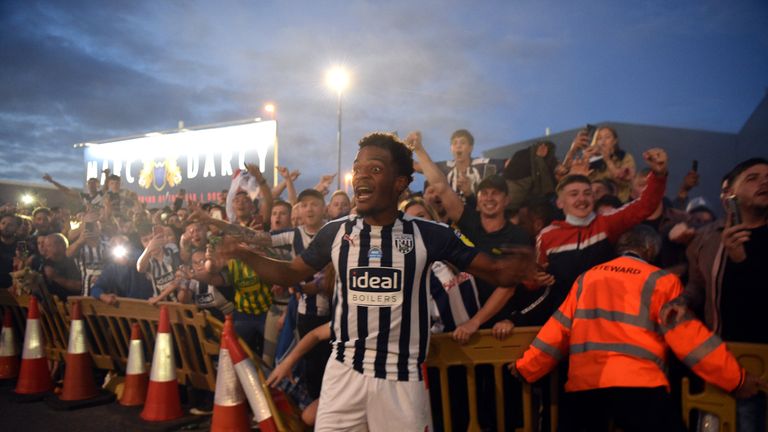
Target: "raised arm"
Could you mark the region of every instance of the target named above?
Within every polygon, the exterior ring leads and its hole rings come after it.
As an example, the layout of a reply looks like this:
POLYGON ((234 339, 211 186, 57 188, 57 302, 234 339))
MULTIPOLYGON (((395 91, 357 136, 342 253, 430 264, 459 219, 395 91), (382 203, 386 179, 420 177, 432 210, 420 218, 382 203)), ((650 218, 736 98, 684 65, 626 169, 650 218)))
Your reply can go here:
POLYGON ((609 213, 604 216, 608 223, 609 237, 613 242, 627 230, 640 223, 652 214, 660 205, 664 195, 667 178, 667 154, 663 149, 653 148, 643 153, 644 158, 651 169, 648 179, 647 185, 638 199, 622 207, 617 211, 609 213))
POLYGON ((271 213, 273 202, 272 193, 267 181, 263 176, 258 166, 254 164, 246 164, 246 167, 249 173, 256 179, 259 189, 260 198, 259 203, 259 211, 263 221, 270 221, 271 213))
POLYGON ((460 197, 456 192, 452 190, 445 175, 432 160, 423 146, 420 132, 416 131, 410 133, 406 138, 405 143, 413 152, 418 159, 423 173, 429 183, 435 190, 441 198, 448 217, 453 221, 458 221, 463 213, 464 209, 464 204, 460 197))
POLYGON ((224 260, 231 259, 237 259, 243 262, 254 270, 263 279, 270 281, 270 283, 286 286, 291 286, 309 278, 315 274, 316 270, 310 266, 299 256, 295 257, 292 261, 284 261, 265 257, 250 250, 235 239, 229 237, 225 237, 211 253, 217 257, 224 260))
POLYGON ((336 175, 337 174, 330 174, 326 175, 322 175, 318 183, 312 188, 319 191, 325 195, 329 194, 329 187, 336 175))
POLYGON ((297 201, 297 195, 294 182, 299 176, 300 172, 296 170, 290 173, 287 167, 279 167, 278 169, 280 174, 284 180, 274 187, 272 191, 272 195, 273 199, 277 199, 282 194, 283 190, 287 190, 287 201, 293 206, 297 201))
POLYGON ((60 191, 70 196, 74 197, 79 198, 79 194, 71 189, 54 180, 47 172, 42 177, 43 180, 50 183, 56 187, 60 191))

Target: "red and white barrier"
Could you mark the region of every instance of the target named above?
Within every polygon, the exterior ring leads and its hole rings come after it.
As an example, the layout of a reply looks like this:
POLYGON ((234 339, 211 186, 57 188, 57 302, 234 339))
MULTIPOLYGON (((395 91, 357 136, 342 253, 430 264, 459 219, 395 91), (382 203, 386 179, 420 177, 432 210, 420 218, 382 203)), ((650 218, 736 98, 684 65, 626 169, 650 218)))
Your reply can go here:
POLYGON ((224 338, 232 331, 231 315, 228 315, 225 321, 225 325, 222 334, 214 399, 214 406, 211 427, 211 432, 250 432, 250 422, 245 401, 246 397, 240 384, 231 359, 228 348, 224 342, 224 338))
POLYGON ((65 362, 66 366, 62 392, 59 398, 63 401, 78 401, 92 398, 98 395, 99 390, 96 385, 93 373, 93 363, 88 348, 83 319, 79 302, 74 302, 72 306, 69 342, 65 362))
POLYGON ((15 336, 13 329, 11 310, 6 310, 3 319, 2 331, 0 335, 0 380, 16 378, 18 376, 20 364, 18 347, 16 343, 15 336))
POLYGON ((20 395, 31 395, 42 394, 52 390, 53 386, 48 365, 48 360, 45 354, 45 346, 40 326, 40 314, 36 297, 30 297, 25 334, 20 371, 15 392, 20 395))
POLYGON ((155 345, 147 395, 143 410, 140 415, 143 420, 155 422, 174 420, 182 417, 183 413, 181 408, 174 353, 170 328, 169 314, 166 306, 161 306, 160 317, 155 345))
POLYGON ((224 335, 223 342, 228 350, 233 362, 235 371, 251 408, 259 425, 259 430, 263 432, 277 432, 277 427, 259 379, 258 373, 252 360, 246 356, 234 333, 224 335))
POLYGON ((131 337, 127 362, 126 373, 122 395, 119 403, 124 406, 136 406, 143 405, 146 399, 149 377, 146 366, 140 327, 138 323, 132 323, 131 337))

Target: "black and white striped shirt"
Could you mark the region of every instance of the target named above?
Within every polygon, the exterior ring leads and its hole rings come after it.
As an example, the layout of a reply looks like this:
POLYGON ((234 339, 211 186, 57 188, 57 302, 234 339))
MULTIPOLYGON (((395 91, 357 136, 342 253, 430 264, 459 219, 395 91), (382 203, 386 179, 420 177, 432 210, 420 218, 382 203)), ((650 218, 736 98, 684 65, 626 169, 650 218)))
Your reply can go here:
POLYGON ((476 250, 465 245, 449 227, 401 214, 391 226, 373 226, 366 224, 361 217, 351 216, 330 222, 323 227, 308 248, 301 256, 307 264, 319 270, 332 261, 336 271, 336 276, 332 310, 332 332, 333 358, 366 375, 390 380, 413 381, 422 379, 420 366, 426 357, 430 323, 428 281, 430 267, 433 262, 443 260, 451 263, 460 269, 466 268, 477 254, 476 250))
POLYGON ((91 287, 94 285, 103 268, 106 264, 107 253, 108 249, 108 238, 101 236, 98 242, 95 246, 85 243, 77 252, 75 259, 76 263, 81 275, 82 285, 82 296, 89 296, 91 287))
MULTIPOLYGON (((163 254, 161 260, 158 260, 153 257, 150 258, 150 278, 152 282, 155 296, 159 295, 167 285, 175 280, 175 274, 180 264, 180 255, 179 248, 173 243, 168 243, 162 247, 163 254)), ((170 298, 175 300, 175 295, 171 295, 170 298)))
MULTIPOLYGON (((308 246, 314 237, 314 234, 307 233, 303 226, 280 231, 272 234, 272 247, 280 247, 290 245, 291 249, 291 256, 296 256, 301 254, 308 246)), ((327 317, 330 313, 330 302, 328 298, 325 294, 321 293, 314 295, 308 295, 301 291, 301 287, 297 285, 296 289, 301 293, 298 306, 298 313, 302 315, 321 316, 327 317)))

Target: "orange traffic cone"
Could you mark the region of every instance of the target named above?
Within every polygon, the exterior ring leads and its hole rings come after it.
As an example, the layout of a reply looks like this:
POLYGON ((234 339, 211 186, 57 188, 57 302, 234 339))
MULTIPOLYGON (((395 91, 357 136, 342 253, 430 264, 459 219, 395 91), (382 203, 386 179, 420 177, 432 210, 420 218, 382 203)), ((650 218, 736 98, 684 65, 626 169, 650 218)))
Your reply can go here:
POLYGON ((0 335, 0 380, 12 379, 18 376, 19 370, 19 354, 12 325, 12 316, 10 310, 6 310, 3 319, 2 333, 0 335))
POLYGON ((173 347, 171 338, 169 316, 167 306, 161 306, 160 317, 151 368, 148 390, 144 408, 140 415, 143 420, 155 422, 174 420, 182 417, 183 413, 181 407, 173 347))
POLYGON ((146 368, 140 327, 137 322, 132 325, 131 337, 123 393, 119 403, 124 406, 138 406, 144 404, 146 396, 149 377, 146 368))
POLYGON ((27 396, 43 396, 45 392, 52 390, 53 386, 47 359, 44 350, 44 342, 40 327, 40 314, 36 297, 31 297, 29 303, 28 312, 22 356, 21 365, 15 393, 27 396))
POLYGON ((65 359, 65 371, 62 391, 59 397, 52 396, 46 399, 46 403, 52 408, 62 410, 70 410, 95 406, 112 402, 116 398, 113 393, 98 388, 95 381, 93 370, 93 362, 88 347, 80 302, 74 302, 72 306, 70 332, 67 353, 65 359))
POLYGON ((226 335, 232 332, 232 322, 231 315, 227 315, 224 328, 222 333, 215 392, 213 414, 210 431, 215 432, 245 432, 250 431, 250 420, 248 416, 244 393, 238 379, 224 339, 226 335))
POLYGON ((71 319, 69 340, 67 352, 65 360, 66 367, 64 376, 63 387, 60 399, 64 401, 73 401, 87 399, 94 397, 98 394, 98 391, 93 374, 93 363, 88 348, 83 320, 79 302, 74 302, 71 313, 71 319))
POLYGON ((234 364, 235 371, 257 421, 260 431, 265 432, 277 432, 277 427, 268 403, 257 372, 254 364, 251 359, 247 357, 233 332, 225 335, 224 340, 225 345, 228 350, 234 364))

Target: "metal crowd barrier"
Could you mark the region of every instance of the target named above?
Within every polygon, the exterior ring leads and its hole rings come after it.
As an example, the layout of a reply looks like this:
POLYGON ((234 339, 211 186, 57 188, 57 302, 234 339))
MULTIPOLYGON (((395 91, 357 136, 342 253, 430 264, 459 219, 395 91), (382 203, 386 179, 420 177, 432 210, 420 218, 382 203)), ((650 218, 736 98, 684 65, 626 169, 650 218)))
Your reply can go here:
MULTIPOLYGON (((503 375, 508 373, 507 364, 521 357, 536 336, 541 327, 519 327, 514 329, 511 335, 501 341, 492 336, 490 330, 482 330, 475 334, 465 346, 452 340, 451 334, 438 334, 431 337, 429 353, 426 363, 428 368, 437 368, 440 379, 440 392, 443 428, 447 432, 453 431, 450 403, 451 398, 448 369, 455 366, 465 366, 467 371, 467 383, 469 406, 469 418, 468 431, 480 431, 478 411, 478 396, 476 392, 476 366, 489 365, 493 367, 497 430, 509 430, 505 420, 503 375)), ((536 428, 538 416, 533 405, 531 384, 523 383, 521 396, 523 407, 523 426, 521 430, 525 432, 533 432, 536 428)), ((557 379, 551 378, 551 387, 552 401, 549 406, 552 430, 557 423, 557 379)), ((553 372, 553 378, 557 373, 553 372)))
MULTIPOLYGON (((737 431, 736 408, 736 401, 733 397, 714 385, 706 383, 702 392, 692 393, 690 389, 691 385, 689 378, 683 378, 682 385, 682 407, 684 422, 689 426, 692 411, 697 410, 715 415, 719 418, 720 432, 733 432, 737 431)), ((753 374, 768 380, 768 345, 730 342, 726 345, 744 368, 753 374)))
MULTIPOLYGON (((69 314, 64 304, 51 296, 39 302, 41 328, 46 344, 46 355, 52 361, 63 361, 67 351, 69 328, 69 314)), ((14 331, 19 345, 23 341, 30 295, 15 296, 7 289, 0 289, 0 308, 4 315, 9 312, 13 318, 14 331)))
MULTIPOLYGON (((135 321, 141 328, 146 360, 151 361, 157 330, 161 304, 168 307, 179 384, 215 392, 216 364, 219 352, 219 344, 223 323, 195 306, 176 303, 162 302, 154 306, 143 300, 119 298, 117 305, 109 305, 94 298, 72 296, 68 302, 80 301, 90 348, 95 367, 125 373, 130 342, 131 326, 135 321)), ((54 298, 41 302, 41 325, 46 343, 47 356, 51 360, 64 360, 67 349, 70 322, 67 305, 54 298)), ((0 307, 4 313, 11 313, 19 344, 23 340, 29 296, 14 296, 7 290, 0 289, 0 307)), ((297 416, 288 415, 276 408, 261 368, 257 367, 262 388, 269 404, 279 431, 299 430, 301 423, 296 422, 297 416)), ((245 353, 258 364, 262 361, 255 356, 248 346, 241 341, 245 353)), ((147 371, 152 366, 148 362, 147 371)))

